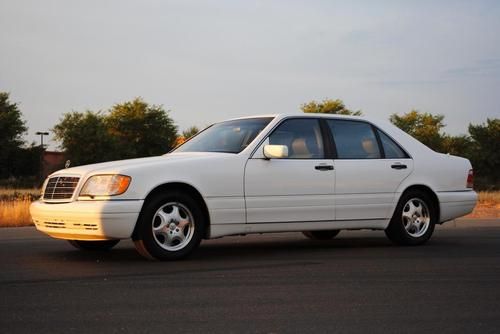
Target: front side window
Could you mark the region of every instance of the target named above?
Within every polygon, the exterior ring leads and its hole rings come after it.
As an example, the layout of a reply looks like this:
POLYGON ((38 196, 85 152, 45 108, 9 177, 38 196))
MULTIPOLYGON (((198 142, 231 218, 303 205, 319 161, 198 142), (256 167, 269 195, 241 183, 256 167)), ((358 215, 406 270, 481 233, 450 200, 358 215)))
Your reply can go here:
POLYGON ((316 119, 290 119, 285 121, 269 136, 269 144, 274 145, 284 145, 288 147, 288 159, 324 159, 324 154, 323 143, 319 121, 316 119))
POLYGON ((274 118, 267 117, 265 118, 253 118, 228 121, 215 124, 206 129, 173 151, 175 152, 211 152, 234 153, 238 153, 247 147, 270 122, 274 118))
POLYGON ((340 159, 381 159, 381 154, 376 137, 370 124, 358 121, 338 120, 327 120, 328 125, 333 135, 334 140, 337 152, 337 157, 340 159))

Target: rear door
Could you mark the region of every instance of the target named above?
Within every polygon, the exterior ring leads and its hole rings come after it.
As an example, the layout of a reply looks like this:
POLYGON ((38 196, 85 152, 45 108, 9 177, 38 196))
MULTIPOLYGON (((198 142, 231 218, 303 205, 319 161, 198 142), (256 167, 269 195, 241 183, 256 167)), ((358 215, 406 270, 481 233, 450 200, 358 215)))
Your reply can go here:
POLYGON ((327 123, 333 137, 334 145, 336 149, 336 158, 334 162, 335 172, 335 208, 336 220, 349 220, 382 219, 389 217, 393 204, 395 192, 400 184, 411 172, 413 168, 413 162, 405 151, 388 136, 367 122, 354 120, 327 119, 327 123))

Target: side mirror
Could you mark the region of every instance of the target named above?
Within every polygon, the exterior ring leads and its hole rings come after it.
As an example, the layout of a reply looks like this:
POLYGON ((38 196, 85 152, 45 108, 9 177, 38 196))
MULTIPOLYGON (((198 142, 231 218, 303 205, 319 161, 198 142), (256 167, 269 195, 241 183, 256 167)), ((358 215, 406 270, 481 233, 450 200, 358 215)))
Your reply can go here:
POLYGON ((266 159, 278 159, 287 158, 288 156, 288 147, 284 145, 264 145, 263 152, 266 159))

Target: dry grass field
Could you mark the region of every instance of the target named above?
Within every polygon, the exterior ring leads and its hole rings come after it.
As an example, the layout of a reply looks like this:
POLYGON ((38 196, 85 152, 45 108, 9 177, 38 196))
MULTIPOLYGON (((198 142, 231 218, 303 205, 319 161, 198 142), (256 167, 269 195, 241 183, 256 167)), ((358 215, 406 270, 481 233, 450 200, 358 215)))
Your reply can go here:
POLYGON ((481 205, 490 206, 498 206, 499 203, 500 205, 500 191, 494 191, 488 192, 484 191, 486 192, 479 192, 479 202, 481 205))
POLYGON ((473 212, 465 218, 500 218, 500 191, 493 191, 491 192, 479 192, 479 200, 473 212))
MULTIPOLYGON (((29 206, 32 201, 39 197, 40 193, 39 189, 0 189, 0 227, 4 227, 27 226, 32 225, 31 219, 29 213, 29 206)), ((479 192, 479 203, 471 214, 466 217, 469 218, 500 218, 500 191, 495 192, 479 192)))
POLYGON ((39 197, 40 193, 39 189, 0 189, 0 227, 27 226, 32 224, 29 212, 29 206, 33 200, 39 197))

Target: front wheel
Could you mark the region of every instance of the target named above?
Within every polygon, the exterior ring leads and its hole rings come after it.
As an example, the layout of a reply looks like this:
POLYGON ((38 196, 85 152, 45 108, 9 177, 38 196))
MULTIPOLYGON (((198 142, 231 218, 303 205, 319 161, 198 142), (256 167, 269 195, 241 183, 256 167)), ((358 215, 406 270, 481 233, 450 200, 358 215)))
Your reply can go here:
POLYGON ((136 234, 134 241, 136 248, 140 254, 150 259, 167 260, 176 260, 187 256, 198 246, 205 232, 205 218, 198 202, 188 195, 180 192, 173 191, 158 195, 146 203, 145 207, 138 222, 136 234))
POLYGON ((385 232, 388 238, 396 244, 405 245, 419 245, 428 241, 433 233, 435 225, 438 219, 437 214, 437 203, 431 199, 427 193, 420 191, 411 191, 402 195, 389 225, 385 232))
POLYGON ((68 240, 69 243, 73 246, 78 249, 90 251, 105 251, 109 250, 119 243, 120 239, 115 239, 113 240, 102 240, 94 241, 72 240, 68 240))

